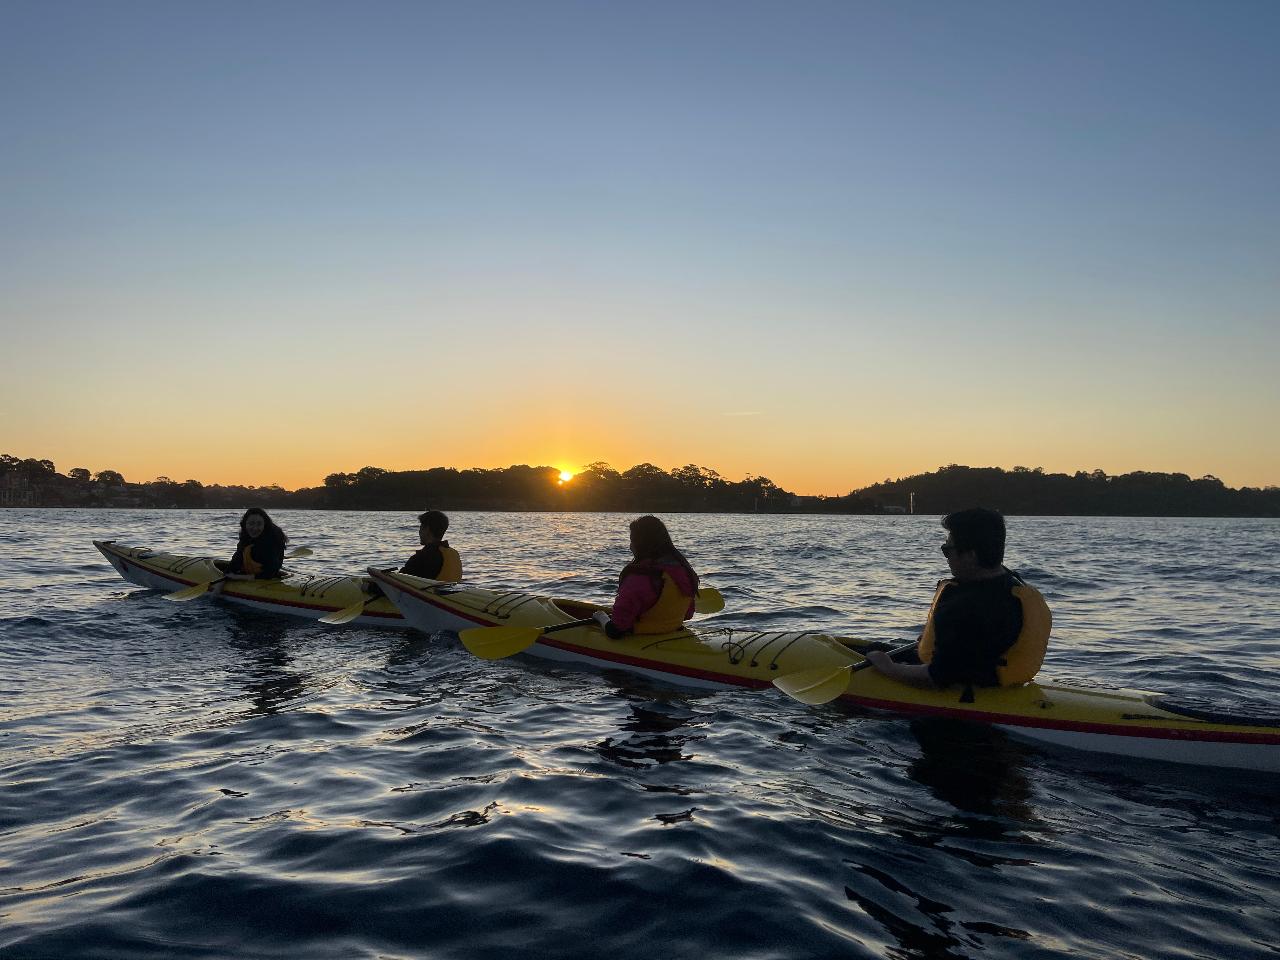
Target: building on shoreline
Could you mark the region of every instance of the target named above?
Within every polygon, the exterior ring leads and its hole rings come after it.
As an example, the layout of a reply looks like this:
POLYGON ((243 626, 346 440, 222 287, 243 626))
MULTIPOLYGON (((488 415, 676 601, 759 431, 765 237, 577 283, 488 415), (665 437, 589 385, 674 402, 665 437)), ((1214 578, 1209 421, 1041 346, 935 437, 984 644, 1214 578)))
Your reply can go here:
POLYGON ((13 472, 0 474, 0 506, 10 507, 40 506, 40 499, 36 490, 28 478, 13 472))

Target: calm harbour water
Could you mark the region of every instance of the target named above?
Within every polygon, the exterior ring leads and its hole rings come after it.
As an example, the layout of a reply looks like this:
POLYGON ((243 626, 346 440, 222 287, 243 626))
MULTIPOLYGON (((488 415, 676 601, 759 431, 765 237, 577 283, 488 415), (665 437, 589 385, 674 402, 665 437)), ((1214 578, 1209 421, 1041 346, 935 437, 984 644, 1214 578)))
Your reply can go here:
MULTIPOLYGON (((183 553, 228 555, 238 514, 228 511, 0 510, 0 958, 202 957, 663 958, 991 957, 1276 958, 1280 927, 1280 784, 1278 778, 1134 761, 1022 744, 993 732, 832 706, 808 709, 775 691, 691 692, 626 675, 518 658, 490 663, 471 658, 452 637, 319 624, 247 613, 207 599, 176 605, 120 579, 89 542, 108 537, 183 553)), ((1280 691, 1280 521, 1011 517, 1009 563, 1047 595, 1056 627, 1042 678, 1276 704, 1280 691)), ((812 629, 904 642, 919 630, 935 581, 945 574, 937 517, 762 517, 668 516, 676 541, 729 604, 711 623, 760 629, 812 629)), ((449 534, 473 582, 605 602, 625 556, 627 516, 458 513, 449 534)), ((277 521, 315 555, 291 567, 342 573, 400 560, 415 548, 416 524, 409 514, 278 512, 277 521)))

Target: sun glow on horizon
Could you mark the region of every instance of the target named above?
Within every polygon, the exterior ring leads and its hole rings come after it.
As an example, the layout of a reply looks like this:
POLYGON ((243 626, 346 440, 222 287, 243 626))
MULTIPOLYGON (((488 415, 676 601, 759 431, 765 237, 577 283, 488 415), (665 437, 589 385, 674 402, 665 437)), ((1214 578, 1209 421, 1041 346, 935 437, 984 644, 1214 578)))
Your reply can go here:
POLYGON ((572 480, 574 476, 573 472, 564 468, 559 474, 559 483, 566 483, 572 480))

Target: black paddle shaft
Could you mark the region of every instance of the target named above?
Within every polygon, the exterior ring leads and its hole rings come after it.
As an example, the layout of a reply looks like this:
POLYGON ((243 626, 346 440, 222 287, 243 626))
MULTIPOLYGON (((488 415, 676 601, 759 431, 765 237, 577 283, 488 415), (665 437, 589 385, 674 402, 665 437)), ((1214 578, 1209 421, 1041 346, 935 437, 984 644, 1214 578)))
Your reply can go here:
POLYGON ((545 634, 592 624, 596 622, 593 617, 580 620, 572 621, 547 627, 541 629, 541 634, 545 634))
MULTIPOLYGON (((889 650, 886 654, 891 658, 900 654, 907 652, 916 647, 918 641, 911 642, 889 650)), ((851 672, 856 672, 873 667, 871 661, 868 659, 851 667, 851 672)))

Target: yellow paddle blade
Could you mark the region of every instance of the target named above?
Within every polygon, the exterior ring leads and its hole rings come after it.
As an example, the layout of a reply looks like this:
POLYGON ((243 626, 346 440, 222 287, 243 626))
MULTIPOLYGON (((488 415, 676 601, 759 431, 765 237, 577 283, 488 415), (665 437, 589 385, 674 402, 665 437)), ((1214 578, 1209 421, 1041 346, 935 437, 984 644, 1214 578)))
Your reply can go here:
POLYGON ((178 602, 186 601, 200 596, 207 592, 212 584, 218 581, 211 581, 193 585, 171 593, 164 595, 165 599, 178 602))
POLYGON ((697 613, 706 614, 717 613, 723 610, 725 606, 725 600, 718 590, 706 586, 698 589, 695 599, 694 608, 697 613))
POLYGON ((475 656, 488 660, 497 660, 514 655, 530 647, 544 631, 536 627, 500 626, 499 627, 473 628, 461 631, 459 635, 465 648, 475 656))
POLYGON ((366 605, 372 599, 363 599, 358 602, 347 607, 319 618, 319 622, 334 625, 345 624, 359 617, 364 611, 366 605))
POLYGON ((288 558, 302 558, 312 556, 313 552, 310 548, 300 547, 290 551, 290 552, 285 555, 288 558))
POLYGON ((848 687, 851 674, 850 665, 833 670, 823 667, 788 674, 773 680, 773 685, 789 696, 803 703, 814 705, 827 703, 843 694, 848 687))

